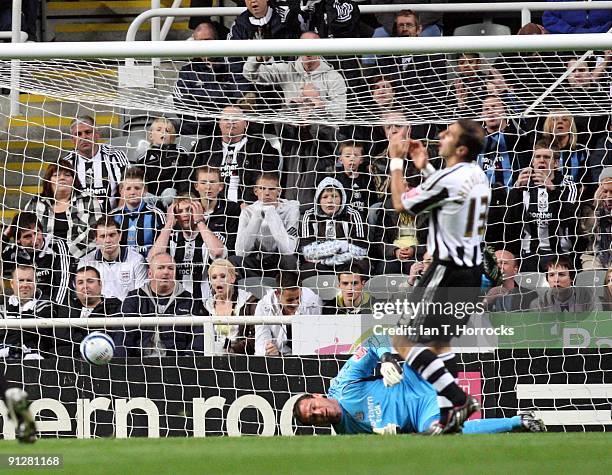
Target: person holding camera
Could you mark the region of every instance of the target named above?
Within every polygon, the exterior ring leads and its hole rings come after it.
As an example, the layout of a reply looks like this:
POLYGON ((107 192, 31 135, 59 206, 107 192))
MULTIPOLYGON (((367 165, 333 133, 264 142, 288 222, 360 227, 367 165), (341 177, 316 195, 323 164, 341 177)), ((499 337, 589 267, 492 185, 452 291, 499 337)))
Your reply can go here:
POLYGON ((508 195, 508 209, 505 221, 506 225, 506 233, 504 241, 511 252, 522 257, 521 272, 545 271, 547 263, 555 256, 573 252, 576 236, 576 220, 578 204, 578 191, 575 183, 563 175, 559 162, 559 151, 546 140, 540 140, 535 145, 530 166, 525 168, 520 172, 514 185, 508 195))

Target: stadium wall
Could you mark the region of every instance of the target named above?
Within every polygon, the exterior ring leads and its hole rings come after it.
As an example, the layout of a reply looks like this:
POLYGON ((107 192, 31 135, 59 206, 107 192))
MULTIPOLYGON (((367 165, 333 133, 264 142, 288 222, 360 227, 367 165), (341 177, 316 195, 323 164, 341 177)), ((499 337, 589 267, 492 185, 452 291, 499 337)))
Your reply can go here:
MULTIPOLYGON (((293 426, 292 415, 293 400, 302 392, 324 392, 346 357, 276 358, 230 356, 224 357, 172 358, 133 361, 101 367, 91 366, 76 360, 60 359, 6 365, 7 380, 23 383, 33 400, 33 410, 39 413, 41 434, 48 437, 147 437, 233 435, 259 435, 330 434, 329 429, 293 426)), ((461 354, 463 375, 460 373, 460 384, 469 386, 472 394, 481 394, 485 417, 513 416, 518 408, 537 408, 551 421, 568 421, 568 425, 555 425, 551 430, 611 430, 610 413, 609 399, 606 391, 612 381, 610 350, 502 350, 490 353, 461 354), (565 385, 574 392, 579 385, 582 389, 580 400, 563 399, 565 385), (541 399, 534 387, 549 388, 545 399, 541 399), (602 423, 584 425, 591 416, 602 423)), ((3 438, 14 438, 3 404, 0 408, 3 438)))

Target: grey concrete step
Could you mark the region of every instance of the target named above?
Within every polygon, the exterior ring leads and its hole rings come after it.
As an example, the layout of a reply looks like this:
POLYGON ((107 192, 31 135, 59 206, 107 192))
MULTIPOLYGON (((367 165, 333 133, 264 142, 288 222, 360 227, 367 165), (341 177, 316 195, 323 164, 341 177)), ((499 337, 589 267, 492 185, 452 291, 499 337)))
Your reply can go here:
MULTIPOLYGON (((146 0, 128 1, 117 1, 109 0, 107 1, 52 1, 47 3, 47 18, 75 17, 79 18, 88 16, 103 17, 110 17, 120 15, 126 15, 135 16, 151 8, 151 2, 146 0)), ((169 0, 162 0, 160 3, 162 7, 170 7, 173 1, 169 0)))

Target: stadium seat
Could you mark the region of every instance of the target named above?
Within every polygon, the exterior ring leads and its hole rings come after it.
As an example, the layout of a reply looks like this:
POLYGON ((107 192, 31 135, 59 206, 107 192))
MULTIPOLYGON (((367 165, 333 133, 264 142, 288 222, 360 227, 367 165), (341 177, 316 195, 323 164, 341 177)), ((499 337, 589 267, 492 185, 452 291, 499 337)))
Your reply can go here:
POLYGON ((314 292, 319 295, 320 298, 325 301, 334 298, 338 292, 338 282, 336 274, 324 274, 322 275, 318 275, 307 278, 302 282, 302 286, 310 289, 314 292))
POLYGON ((260 300, 271 288, 275 287, 275 279, 270 277, 248 277, 238 281, 238 287, 251 293, 260 300))
POLYGON ((528 289, 535 289, 545 287, 549 287, 545 274, 536 272, 530 272, 528 273, 520 273, 515 276, 515 280, 519 286, 528 289))
POLYGON ((452 36, 482 36, 505 35, 511 35, 511 30, 508 26, 489 22, 479 23, 466 25, 455 28, 452 36))
POLYGON ((131 163, 135 163, 145 152, 149 145, 147 139, 145 130, 141 132, 132 132, 128 135, 126 135, 115 137, 109 140, 108 144, 122 150, 126 153, 128 159, 131 163))
POLYGON ((604 292, 606 271, 604 270, 588 270, 580 272, 576 275, 575 284, 576 287, 587 287, 594 288, 594 294, 597 298, 603 296, 604 292))
POLYGON ((606 273, 606 270, 586 270, 578 273, 575 280, 575 285, 583 287, 600 287, 604 285, 604 281, 606 273))
MULTIPOLYGON (((486 22, 466 25, 455 28, 452 36, 488 36, 507 35, 511 35, 511 29, 507 26, 485 21, 486 22)), ((482 57, 489 59, 499 56, 499 53, 490 53, 480 53, 482 57)))
POLYGON ((366 284, 365 291, 369 292, 375 299, 386 300, 399 297, 402 294, 408 294, 412 289, 412 287, 408 285, 408 276, 400 274, 391 274, 387 275, 380 275, 372 277, 366 284))
POLYGON ((178 135, 176 141, 177 146, 184 149, 189 152, 193 149, 198 140, 198 135, 178 135))

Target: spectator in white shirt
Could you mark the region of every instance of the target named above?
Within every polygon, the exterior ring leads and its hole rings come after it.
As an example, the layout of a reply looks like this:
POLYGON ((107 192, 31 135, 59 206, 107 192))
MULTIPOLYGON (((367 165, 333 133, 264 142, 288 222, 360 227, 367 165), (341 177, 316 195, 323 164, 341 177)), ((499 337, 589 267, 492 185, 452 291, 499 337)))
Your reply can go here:
POLYGON ((229 259, 239 268, 243 270, 245 277, 266 275, 275 276, 279 269, 292 270, 297 269, 297 260, 295 253, 298 241, 298 230, 300 213, 298 201, 280 198, 281 192, 278 175, 274 173, 263 173, 257 178, 254 193, 258 199, 255 203, 244 208, 240 215, 238 230, 235 248, 236 256, 229 259))
POLYGON ((147 271, 145 261, 141 254, 129 247, 121 247, 121 232, 119 226, 111 216, 99 219, 95 226, 95 240, 97 249, 84 256, 79 263, 79 268, 86 265, 94 267, 99 271, 102 279, 102 295, 108 298, 113 297, 124 300, 128 293, 143 286, 147 280, 147 271))
MULTIPOLYGON (((269 316, 322 315, 322 301, 311 289, 299 287, 297 273, 291 272, 280 272, 277 277, 277 288, 269 291, 258 303, 255 312, 255 316, 269 316)), ((255 355, 264 356, 283 356, 292 354, 292 325, 264 324, 255 326, 255 355)))

